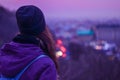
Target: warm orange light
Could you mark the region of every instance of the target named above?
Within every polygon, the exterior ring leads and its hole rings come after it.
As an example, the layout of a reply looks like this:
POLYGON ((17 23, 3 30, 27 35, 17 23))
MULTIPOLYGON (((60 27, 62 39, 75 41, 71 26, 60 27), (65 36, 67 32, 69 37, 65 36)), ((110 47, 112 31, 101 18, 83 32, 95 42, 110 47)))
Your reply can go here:
POLYGON ((63 56, 63 55, 62 51, 57 51, 56 53, 56 57, 60 58, 58 57, 62 56, 63 56))

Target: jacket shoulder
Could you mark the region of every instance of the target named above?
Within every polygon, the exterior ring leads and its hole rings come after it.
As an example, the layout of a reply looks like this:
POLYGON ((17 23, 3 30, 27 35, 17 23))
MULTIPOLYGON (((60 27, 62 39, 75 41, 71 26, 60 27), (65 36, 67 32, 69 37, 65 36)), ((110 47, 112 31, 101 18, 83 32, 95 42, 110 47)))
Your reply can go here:
POLYGON ((31 80, 38 80, 38 78, 42 77, 42 75, 46 74, 47 71, 47 75, 54 75, 55 77, 56 74, 56 70, 55 65, 51 58, 47 56, 46 56, 44 57, 43 57, 34 62, 24 73, 22 77, 21 76, 22 80, 28 79, 31 80), (48 74, 48 72, 49 71, 52 73, 48 74), (31 75, 32 75, 32 76, 31 77, 31 75))

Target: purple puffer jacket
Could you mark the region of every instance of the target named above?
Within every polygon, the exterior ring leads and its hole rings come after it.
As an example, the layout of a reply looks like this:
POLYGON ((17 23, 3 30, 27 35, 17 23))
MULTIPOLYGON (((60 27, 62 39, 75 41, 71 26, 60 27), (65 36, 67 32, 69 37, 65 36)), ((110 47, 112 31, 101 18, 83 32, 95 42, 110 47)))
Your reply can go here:
MULTIPOLYGON (((43 54, 43 51, 37 46, 33 44, 24 44, 12 42, 11 42, 7 44, 6 44, 1 48, 0 53, 0 73, 1 73, 6 76, 9 77, 13 77, 15 76, 26 66, 34 59, 41 54, 43 54)), ((57 78, 57 74, 54 62, 48 57, 43 57, 41 58, 32 64, 23 74, 20 79, 21 80, 56 80, 57 78)))

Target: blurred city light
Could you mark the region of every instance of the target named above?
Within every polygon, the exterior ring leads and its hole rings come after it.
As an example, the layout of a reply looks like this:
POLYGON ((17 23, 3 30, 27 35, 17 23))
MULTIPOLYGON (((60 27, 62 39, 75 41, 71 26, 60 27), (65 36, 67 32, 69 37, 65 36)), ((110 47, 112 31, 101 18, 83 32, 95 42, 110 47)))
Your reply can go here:
POLYGON ((56 54, 57 59, 58 58, 62 56, 63 56, 63 55, 62 51, 57 51, 56 54))
POLYGON ((58 39, 57 42, 58 45, 62 45, 63 44, 62 40, 58 39))
POLYGON ((102 50, 102 46, 97 45, 95 48, 97 50, 102 50))
POLYGON ((67 55, 66 56, 66 51, 67 51, 64 45, 62 40, 61 39, 57 39, 59 40, 56 40, 56 46, 58 50, 56 53, 56 57, 59 57, 57 58, 61 57, 65 58, 67 55))
POLYGON ((62 58, 63 56, 63 58, 67 57, 67 54, 63 54, 62 58))
POLYGON ((66 49, 63 45, 62 47, 61 45, 60 50, 65 53, 66 51, 66 49))

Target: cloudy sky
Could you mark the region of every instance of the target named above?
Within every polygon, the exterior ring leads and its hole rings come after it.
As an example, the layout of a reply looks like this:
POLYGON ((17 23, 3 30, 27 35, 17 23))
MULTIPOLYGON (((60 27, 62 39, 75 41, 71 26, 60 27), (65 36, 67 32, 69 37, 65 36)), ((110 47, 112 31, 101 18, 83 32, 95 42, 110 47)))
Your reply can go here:
POLYGON ((15 10, 19 8, 17 7, 21 7, 20 6, 28 4, 35 5, 41 8, 44 13, 46 17, 67 18, 85 18, 96 19, 113 18, 120 18, 120 0, 0 0, 0 4, 11 10, 15 10))

